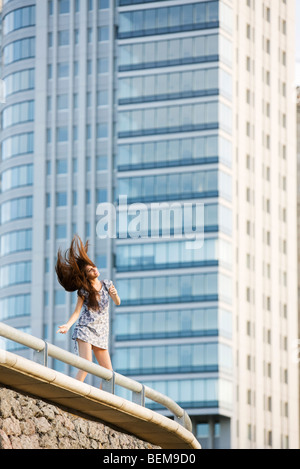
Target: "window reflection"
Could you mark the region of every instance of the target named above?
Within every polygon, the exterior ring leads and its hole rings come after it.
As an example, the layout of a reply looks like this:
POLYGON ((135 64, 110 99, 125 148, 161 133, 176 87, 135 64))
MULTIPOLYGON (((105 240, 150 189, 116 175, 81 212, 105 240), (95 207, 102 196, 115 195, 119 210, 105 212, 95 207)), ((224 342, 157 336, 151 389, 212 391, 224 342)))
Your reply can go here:
POLYGON ((3 24, 3 31, 5 35, 15 30, 35 25, 35 6, 33 5, 23 8, 17 9, 9 13, 4 17, 3 24))
POLYGON ((16 124, 35 120, 34 119, 34 101, 30 100, 12 105, 7 107, 3 110, 2 119, 3 128, 6 128, 12 125, 16 125, 16 124))
MULTIPOLYGON (((118 146, 118 160, 117 162, 119 171, 123 169, 168 166, 172 164, 181 165, 206 162, 210 160, 218 161, 218 157, 226 166, 231 166, 231 158, 232 148, 230 142, 222 137, 214 136, 208 136, 206 137, 198 137, 168 140, 163 140, 156 142, 136 143, 125 145, 123 144, 118 146)), ((162 113, 158 113, 158 126, 162 119, 162 113)), ((185 116, 185 110, 183 110, 181 115, 185 116)), ((187 112, 190 107, 185 107, 187 112)))
POLYGON ((157 108, 148 108, 140 110, 124 111, 120 111, 119 137, 122 138, 133 136, 139 136, 163 133, 169 133, 210 129, 214 129, 220 126, 229 133, 231 133, 232 110, 224 104, 216 101, 201 103, 191 105, 187 104, 179 106, 174 105, 166 107, 164 106, 157 108), (217 114, 220 108, 220 116, 217 114))
POLYGON ((28 165, 24 165, 15 167, 2 172, 2 187, 1 185, 2 192, 15 188, 33 184, 33 164, 28 165))
POLYGON ((18 40, 9 44, 3 48, 3 55, 4 65, 20 60, 35 57, 35 38, 33 37, 23 39, 18 40))
MULTIPOLYGON (((189 64, 214 60, 218 60, 219 48, 219 35, 215 34, 203 35, 191 38, 189 43, 186 38, 182 39, 172 39, 164 41, 151 41, 140 44, 120 45, 120 52, 119 69, 120 71, 141 69, 151 67, 164 67, 170 65, 174 65, 189 64)), ((224 59, 227 64, 231 65, 231 54, 232 44, 222 36, 220 38, 220 60, 224 59)))
POLYGON ((10 94, 25 90, 34 89, 34 69, 29 69, 13 73, 13 74, 9 75, 4 79, 5 85, 6 96, 10 95, 10 94))
POLYGON ((33 213, 32 214, 33 203, 32 196, 24 197, 10 200, 1 204, 1 223, 5 223, 14 220, 29 217, 31 217, 33 213))
POLYGON ((0 238, 1 255, 3 256, 15 252, 25 250, 30 250, 32 247, 32 229, 27 229, 25 230, 20 230, 4 234, 0 238))
POLYGON ((151 176, 124 178, 120 178, 116 196, 126 194, 129 202, 142 202, 145 200, 161 201, 178 199, 200 198, 219 195, 231 201, 231 177, 221 171, 213 170, 202 171, 186 172, 180 174, 151 176), (178 182, 177 186, 173 185, 178 182))
MULTIPOLYGON (((221 369, 226 370, 232 370, 232 351, 230 347, 224 344, 212 343, 207 343, 193 344, 185 344, 172 345, 135 347, 121 347, 116 349, 114 357, 116 369, 121 373, 129 375, 134 374, 165 373, 201 371, 217 371, 220 365, 221 369), (218 362, 219 355, 222 355, 222 362, 218 362), (127 363, 127 368, 120 368, 127 363), (124 359, 123 355, 127 355, 127 359, 124 359)), ((211 382, 208 390, 210 396, 217 396, 216 382, 211 382)))
POLYGON ((22 283, 31 282, 31 261, 24 262, 20 262, 2 266, 0 269, 0 286, 5 287, 11 285, 22 283))
POLYGON ((199 6, 195 4, 186 4, 178 6, 171 6, 168 8, 147 9, 120 13, 120 25, 117 37, 122 38, 145 36, 155 34, 161 34, 174 32, 187 31, 198 29, 216 27, 218 26, 219 12, 217 1, 204 2, 200 11, 199 6))
POLYGON ((207 273, 192 274, 188 282, 184 284, 184 276, 171 275, 167 277, 162 276, 152 277, 148 277, 148 280, 151 285, 149 291, 141 290, 141 278, 131 278, 127 280, 120 278, 118 283, 122 296, 122 302, 124 305, 137 304, 163 303, 193 301, 213 301, 222 300, 230 304, 232 300, 232 293, 231 278, 223 274, 219 274, 212 272, 207 273), (170 288, 166 287, 171 278, 178 286, 173 296, 170 292, 170 288), (148 293, 152 290, 152 296, 148 293))
POLYGON ((31 296, 28 292, 28 294, 23 294, 5 297, 0 299, 0 319, 1 321, 19 316, 29 316, 31 313, 31 296))

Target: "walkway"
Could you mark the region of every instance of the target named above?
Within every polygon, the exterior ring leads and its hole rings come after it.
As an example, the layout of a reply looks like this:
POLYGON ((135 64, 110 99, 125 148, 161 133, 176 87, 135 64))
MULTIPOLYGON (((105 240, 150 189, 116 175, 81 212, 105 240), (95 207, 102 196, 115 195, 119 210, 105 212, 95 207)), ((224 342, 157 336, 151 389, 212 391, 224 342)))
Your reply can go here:
POLYGON ((0 382, 18 391, 39 397, 59 406, 63 406, 72 412, 72 410, 99 419, 104 423, 115 426, 120 430, 134 435, 141 439, 166 449, 201 449, 200 444, 192 433, 177 422, 140 405, 89 385, 35 362, 7 351, 0 349, 0 382))

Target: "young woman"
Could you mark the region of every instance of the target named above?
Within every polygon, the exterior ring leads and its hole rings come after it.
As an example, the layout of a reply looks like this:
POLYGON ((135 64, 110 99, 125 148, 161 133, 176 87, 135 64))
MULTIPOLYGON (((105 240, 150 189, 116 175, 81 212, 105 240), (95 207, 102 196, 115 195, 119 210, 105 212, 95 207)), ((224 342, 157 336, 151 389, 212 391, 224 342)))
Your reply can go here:
MULTIPOLYGON (((66 324, 59 326, 57 331, 65 335, 78 318, 80 319, 75 327, 72 338, 75 342, 75 351, 79 352, 79 356, 92 362, 92 351, 93 351, 99 364, 104 367, 112 370, 112 366, 108 348, 109 324, 109 294, 116 305, 120 305, 121 301, 115 288, 111 280, 98 280, 99 272, 96 266, 90 259, 87 254, 88 248, 88 240, 84 246, 79 236, 75 235, 72 240, 70 248, 62 256, 61 249, 58 250, 57 261, 55 268, 59 282, 67 292, 77 291, 77 303, 74 311, 66 324)), ((79 370, 75 378, 84 382, 87 372, 79 370)))

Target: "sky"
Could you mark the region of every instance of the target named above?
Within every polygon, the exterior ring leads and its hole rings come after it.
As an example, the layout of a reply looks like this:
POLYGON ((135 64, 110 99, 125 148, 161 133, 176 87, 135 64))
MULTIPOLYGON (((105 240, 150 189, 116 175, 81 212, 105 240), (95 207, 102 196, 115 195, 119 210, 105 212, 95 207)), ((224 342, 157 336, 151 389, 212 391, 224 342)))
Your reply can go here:
POLYGON ((296 85, 300 86, 300 0, 296 0, 296 85))

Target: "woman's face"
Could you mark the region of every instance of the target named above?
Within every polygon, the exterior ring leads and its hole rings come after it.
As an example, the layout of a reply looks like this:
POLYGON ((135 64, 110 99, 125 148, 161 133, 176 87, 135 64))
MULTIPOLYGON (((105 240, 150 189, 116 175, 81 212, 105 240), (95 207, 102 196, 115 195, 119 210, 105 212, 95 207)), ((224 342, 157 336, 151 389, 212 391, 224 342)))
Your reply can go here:
POLYGON ((90 265, 86 267, 85 270, 87 276, 90 280, 98 278, 99 274, 98 268, 90 265))

